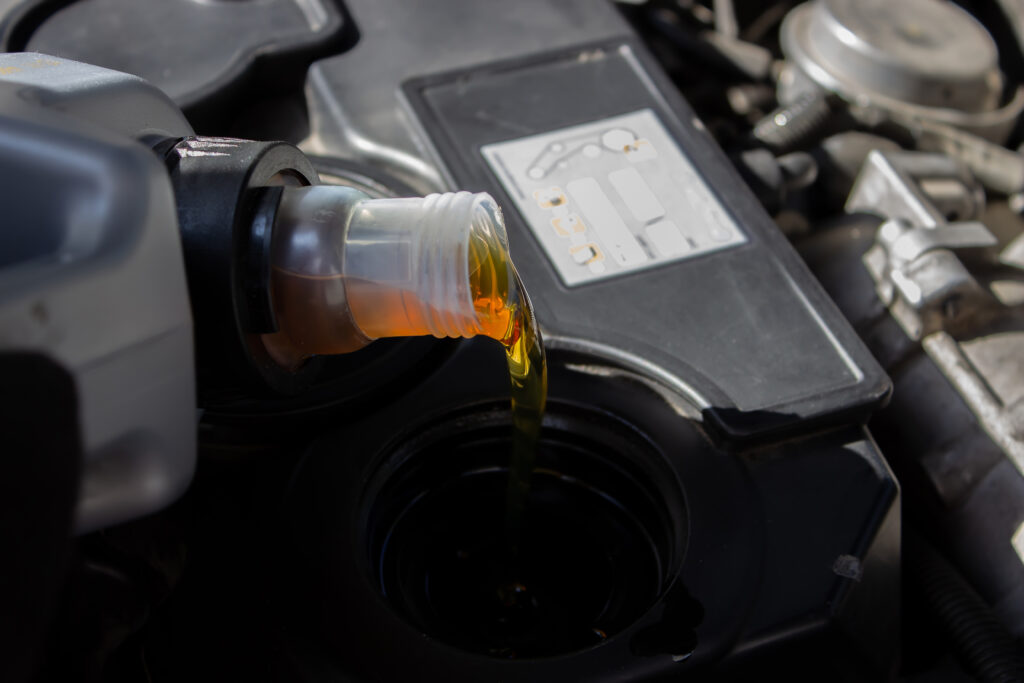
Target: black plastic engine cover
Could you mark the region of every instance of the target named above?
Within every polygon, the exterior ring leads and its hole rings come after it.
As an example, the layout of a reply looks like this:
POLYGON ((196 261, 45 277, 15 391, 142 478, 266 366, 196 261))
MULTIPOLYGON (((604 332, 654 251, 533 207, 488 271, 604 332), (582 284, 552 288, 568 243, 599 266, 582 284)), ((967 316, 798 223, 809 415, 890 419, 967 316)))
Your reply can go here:
MULTIPOLYGON (((403 92, 458 188, 492 192, 505 208, 513 255, 551 347, 600 345, 659 368, 703 409, 709 429, 728 442, 805 429, 811 421, 859 421, 888 397, 891 383, 753 196, 691 110, 640 44, 627 39, 406 81, 403 92), (586 137, 586 125, 607 120, 609 129, 628 125, 638 113, 654 116, 719 204, 710 210, 724 212, 746 240, 608 277, 568 284, 537 238, 544 226, 531 230, 521 208, 550 183, 546 177, 526 185, 485 147, 562 130, 565 143, 552 143, 551 150, 571 146, 576 132, 586 137)), ((555 197, 590 222, 599 205, 588 216, 571 191, 555 197)), ((585 180, 592 187, 602 186, 622 213, 624 209, 600 172, 585 180)), ((586 152, 562 158, 588 175, 586 152)), ((688 183, 672 178, 668 195, 689 192, 688 183)))
MULTIPOLYGON (((257 590, 269 599, 269 614, 292 659, 306 658, 309 681, 354 675, 353 680, 405 681, 423 677, 453 681, 638 681, 676 679, 749 680, 774 674, 792 680, 876 680, 892 667, 899 640, 899 490, 880 454, 863 428, 851 427, 742 455, 725 453, 713 446, 693 422, 678 413, 678 397, 659 388, 657 382, 582 354, 557 352, 552 355, 548 434, 564 431, 569 439, 600 439, 610 423, 627 424, 636 434, 618 455, 658 473, 658 481, 670 491, 662 500, 666 513, 677 520, 679 535, 656 603, 634 623, 595 646, 540 659, 489 657, 460 651, 400 616, 382 596, 372 537, 388 533, 386 543, 399 543, 369 510, 384 483, 398 479, 406 446, 453 414, 462 416, 451 436, 475 439, 475 415, 508 399, 500 348, 488 339, 465 343, 435 376, 385 411, 323 435, 313 444, 294 475, 281 512, 283 539, 269 538, 255 553, 279 557, 276 572, 257 590), (558 423, 576 409, 593 415, 590 421, 558 423), (664 631, 651 647, 645 636, 653 628, 664 631)), ((445 470, 454 455, 433 452, 418 471, 445 470)), ((240 556, 233 560, 247 567, 255 558, 240 556)), ((549 467, 542 447, 538 467, 549 467)))

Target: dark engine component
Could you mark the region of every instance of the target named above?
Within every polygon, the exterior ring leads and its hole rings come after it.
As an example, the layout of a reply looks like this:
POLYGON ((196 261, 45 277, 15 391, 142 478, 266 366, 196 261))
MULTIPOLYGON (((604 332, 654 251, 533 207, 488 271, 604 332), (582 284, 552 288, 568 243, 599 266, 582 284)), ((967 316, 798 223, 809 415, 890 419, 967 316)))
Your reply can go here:
POLYGON ((298 471, 284 507, 288 536, 298 549, 274 583, 293 587, 279 597, 290 642, 325 639, 320 658, 332 670, 354 670, 384 680, 404 680, 425 669, 451 680, 613 680, 624 675, 636 680, 672 675, 746 678, 765 666, 804 676, 879 675, 891 667, 900 623, 893 611, 881 622, 863 617, 876 595, 898 601, 898 492, 881 459, 860 429, 843 429, 741 454, 722 452, 677 411, 677 400, 653 379, 590 354, 555 352, 551 379, 552 405, 539 458, 543 490, 534 523, 546 529, 532 540, 542 569, 534 586, 536 606, 511 624, 481 616, 490 594, 477 588, 473 562, 485 562, 499 499, 489 496, 488 478, 502 479, 506 417, 494 414, 504 397, 504 379, 498 375, 469 377, 460 368, 495 357, 489 346, 472 341, 435 378, 449 389, 442 400, 429 382, 381 414, 327 434, 312 445, 298 471), (558 619, 580 620, 554 632, 548 631, 558 619), (813 641, 818 654, 812 658, 801 649, 813 641), (440 595, 451 599, 444 606, 430 603, 440 595), (408 427, 391 432, 395 418, 408 427), (468 656, 465 651, 482 651, 491 657, 468 656))
POLYGON ((636 11, 631 15, 637 25, 671 39, 673 50, 682 44, 665 28, 739 24, 735 34, 740 40, 778 27, 778 43, 767 37, 762 41, 779 59, 771 76, 754 83, 728 75, 727 102, 708 94, 707 79, 677 65, 673 74, 773 215, 894 380, 894 400, 869 423, 904 487, 906 521, 928 542, 906 546, 908 605, 928 604, 909 621, 905 666, 909 671, 935 666, 948 646, 971 673, 985 680, 1015 680, 1021 676, 1019 658, 1022 512, 1018 422, 1020 335, 1020 202, 1024 165, 1018 149, 1021 104, 1020 45, 1013 32, 1022 19, 1014 3, 851 2, 820 0, 784 10, 783 3, 747 9, 716 2, 711 18, 694 9, 636 11), (920 593, 932 566, 927 545, 936 546, 943 572, 957 577, 941 585, 973 584, 972 609, 950 610, 957 598, 920 593), (947 645, 925 645, 928 618, 942 625, 933 634, 947 645), (987 669, 978 662, 991 656, 991 661, 1012 662, 1009 670, 987 669), (978 625, 998 622, 1013 638, 978 625), (1004 644, 983 656, 983 639, 1004 644), (976 619, 965 616, 976 607, 984 614, 976 619), (990 634, 964 640, 964 632, 990 634))
POLYGON ((23 0, 0 8, 0 168, 0 194, 19 228, 39 217, 40 231, 0 230, 0 363, 24 363, 55 386, 54 417, 79 438, 60 443, 68 467, 34 556, 49 554, 58 567, 34 584, 43 611, 24 633, 39 678, 98 680, 268 679, 305 681, 788 680, 1019 680, 1024 623, 1024 318, 1024 166, 1019 119, 1024 106, 1018 9, 944 0, 644 1, 459 0, 227 1, 23 0), (353 187, 373 198, 461 190, 490 193, 502 206, 513 259, 533 303, 548 351, 550 393, 514 582, 509 576, 501 491, 509 471, 508 378, 500 349, 486 340, 383 339, 353 353, 289 366, 274 362, 260 336, 276 331, 268 258, 282 188, 324 183, 353 187), (60 600, 51 597, 60 570, 69 577, 60 600), (99 197, 92 224, 80 198, 99 197), (141 304, 157 294, 164 316, 141 304), (112 322, 96 335, 95 315, 112 322))
POLYGON ((224 110, 237 112, 239 101, 268 100, 298 91, 306 65, 314 58, 334 53, 338 45, 350 40, 342 11, 335 3, 322 0, 272 0, 254 3, 182 0, 148 2, 133 0, 90 0, 83 2, 52 2, 48 0, 27 0, 12 3, 2 46, 9 51, 27 50, 41 52, 138 75, 163 90, 184 110, 198 129, 225 125, 224 110))

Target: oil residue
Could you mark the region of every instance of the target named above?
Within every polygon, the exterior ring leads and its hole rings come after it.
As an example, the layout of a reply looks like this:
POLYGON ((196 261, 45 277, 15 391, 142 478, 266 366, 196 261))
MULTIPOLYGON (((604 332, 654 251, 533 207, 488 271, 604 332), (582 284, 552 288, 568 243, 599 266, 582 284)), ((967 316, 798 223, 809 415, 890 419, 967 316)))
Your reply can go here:
MULTIPOLYGON (((509 257, 507 245, 496 231, 474 226, 468 254, 471 293, 478 319, 484 326, 483 333, 498 340, 504 346, 511 385, 513 433, 506 498, 506 533, 513 560, 519 543, 547 394, 547 367, 541 336, 530 300, 509 257)), ((505 595, 518 595, 520 591, 509 591, 503 586, 499 591, 505 595)))

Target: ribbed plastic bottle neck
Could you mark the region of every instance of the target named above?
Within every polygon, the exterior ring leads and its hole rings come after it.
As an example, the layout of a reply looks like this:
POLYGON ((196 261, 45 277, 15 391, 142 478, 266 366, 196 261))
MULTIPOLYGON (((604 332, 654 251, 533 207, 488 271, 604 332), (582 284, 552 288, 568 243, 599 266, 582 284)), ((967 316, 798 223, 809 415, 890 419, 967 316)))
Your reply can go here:
POLYGON ((479 196, 466 192, 427 195, 423 200, 421 208, 422 214, 418 226, 421 236, 416 287, 420 294, 423 318, 434 337, 471 337, 477 333, 476 317, 469 285, 468 245, 476 211, 481 200, 479 196))
MULTIPOLYGON (((492 198, 484 193, 457 192, 407 199, 367 199, 359 202, 352 214, 344 249, 344 271, 348 279, 368 283, 383 290, 399 291, 409 329, 420 327, 419 334, 430 334, 436 337, 471 337, 485 331, 475 309, 470 279, 469 246, 475 231, 487 234, 489 240, 499 239, 507 259, 507 238, 500 211, 492 198)), ((387 330, 378 309, 356 305, 353 309, 357 325, 370 337, 395 336, 403 332, 387 330)), ((349 301, 357 294, 350 288, 349 301)))

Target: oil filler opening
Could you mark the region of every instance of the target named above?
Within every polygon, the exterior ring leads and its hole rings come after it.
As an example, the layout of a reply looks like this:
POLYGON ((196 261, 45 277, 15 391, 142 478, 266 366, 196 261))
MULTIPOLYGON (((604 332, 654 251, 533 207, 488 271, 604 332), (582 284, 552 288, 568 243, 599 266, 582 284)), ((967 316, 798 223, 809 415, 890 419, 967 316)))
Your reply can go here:
POLYGON ((504 522, 511 428, 507 406, 494 404, 479 406, 441 420, 399 442, 372 476, 360 507, 367 565, 372 581, 393 610, 425 634, 462 650, 501 658, 528 659, 554 656, 591 648, 624 631, 643 617, 670 589, 686 548, 686 503, 675 474, 656 447, 637 430, 611 416, 564 403, 552 403, 545 417, 521 535, 513 552, 506 541, 504 522))

